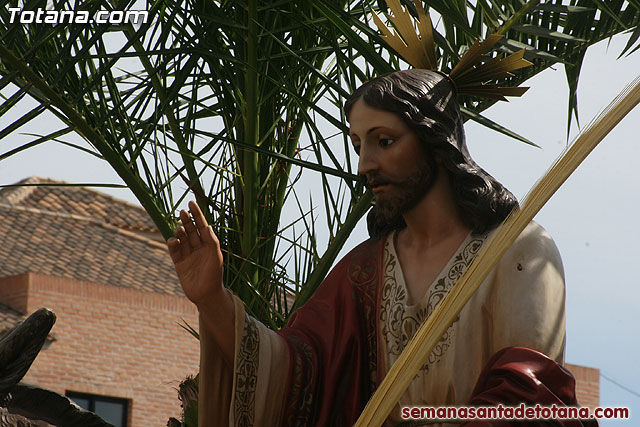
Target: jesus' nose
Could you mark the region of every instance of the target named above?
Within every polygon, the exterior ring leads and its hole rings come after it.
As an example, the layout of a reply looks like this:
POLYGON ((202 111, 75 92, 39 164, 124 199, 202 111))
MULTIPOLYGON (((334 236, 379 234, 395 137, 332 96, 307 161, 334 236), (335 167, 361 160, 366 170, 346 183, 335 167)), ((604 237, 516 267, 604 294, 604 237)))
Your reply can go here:
POLYGON ((358 173, 365 176, 369 174, 378 170, 378 166, 377 157, 373 150, 370 149, 363 144, 360 147, 359 159, 358 164, 358 173))

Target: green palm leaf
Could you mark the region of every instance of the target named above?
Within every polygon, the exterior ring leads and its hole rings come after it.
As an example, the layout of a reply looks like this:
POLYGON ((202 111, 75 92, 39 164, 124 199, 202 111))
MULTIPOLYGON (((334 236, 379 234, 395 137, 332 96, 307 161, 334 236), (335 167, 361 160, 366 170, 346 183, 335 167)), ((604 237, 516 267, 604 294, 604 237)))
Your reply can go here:
MULTIPOLYGON (((364 81, 402 66, 402 60, 387 48, 370 21, 369 13, 380 1, 338 1, 298 2, 285 0, 263 1, 158 0, 149 4, 147 23, 117 25, 53 25, 11 23, 8 8, 0 8, 0 117, 25 102, 36 102, 26 115, 0 126, 0 142, 26 129, 34 139, 18 148, 1 150, 0 160, 45 143, 64 143, 106 160, 147 210, 165 237, 172 235, 177 208, 195 196, 219 237, 225 254, 225 283, 244 300, 248 312, 274 328, 283 326, 292 310, 305 302, 324 278, 356 223, 373 202, 356 178, 348 139, 343 134, 347 128, 341 107, 349 93, 364 81), (39 136, 26 128, 43 117, 56 118, 59 127, 39 136), (86 145, 64 141, 60 138, 74 132, 82 137, 86 145), (309 175, 320 185, 312 196, 304 183, 309 175)), ((638 49, 640 13, 637 1, 571 0, 568 5, 558 1, 484 0, 473 2, 433 0, 429 2, 435 26, 434 36, 442 69, 449 70, 476 39, 498 30, 505 36, 497 48, 506 54, 522 48, 535 65, 511 78, 508 84, 517 85, 555 63, 565 63, 570 93, 569 114, 577 112, 576 87, 585 50, 592 44, 627 30, 633 33, 622 55, 638 49)), ((461 99, 464 116, 522 141, 533 143, 481 115, 493 102, 461 99)), ((87 11, 135 9, 135 1, 94 0, 81 5, 87 11)), ((11 5, 32 10, 42 5, 37 0, 12 0, 11 5)), ((57 0, 58 10, 73 10, 74 0, 57 0)), ((415 13, 413 2, 406 1, 407 8, 415 13)))

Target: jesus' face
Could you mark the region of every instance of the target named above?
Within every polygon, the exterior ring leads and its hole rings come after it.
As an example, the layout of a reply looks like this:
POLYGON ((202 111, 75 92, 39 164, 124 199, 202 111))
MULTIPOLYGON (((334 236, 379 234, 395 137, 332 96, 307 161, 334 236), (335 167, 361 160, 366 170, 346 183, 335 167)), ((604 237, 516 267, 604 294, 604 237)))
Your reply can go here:
POLYGON ((376 212, 379 221, 388 222, 415 207, 433 185, 437 177, 437 170, 433 161, 429 162, 419 140, 418 135, 396 114, 371 107, 361 98, 353 106, 348 117, 350 124, 349 134, 355 150, 359 154, 358 173, 364 177, 366 186, 373 191, 376 201, 376 212))

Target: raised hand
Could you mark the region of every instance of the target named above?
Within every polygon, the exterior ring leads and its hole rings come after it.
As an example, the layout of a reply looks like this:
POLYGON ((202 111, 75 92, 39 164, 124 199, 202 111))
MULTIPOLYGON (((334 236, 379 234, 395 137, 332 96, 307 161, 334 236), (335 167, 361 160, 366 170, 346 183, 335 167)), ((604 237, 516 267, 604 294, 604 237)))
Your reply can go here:
POLYGON ((198 205, 193 200, 189 204, 190 215, 186 210, 181 210, 180 215, 182 225, 176 229, 175 237, 170 238, 167 242, 170 255, 175 265, 179 280, 187 297, 197 306, 200 314, 200 331, 201 337, 204 332, 202 328, 206 328, 208 336, 212 337, 222 354, 227 366, 233 367, 234 347, 235 340, 234 311, 233 303, 222 282, 223 259, 218 240, 212 229, 208 224, 198 205))
POLYGON ((218 240, 211 227, 207 224, 204 215, 197 204, 193 200, 189 204, 190 215, 186 210, 181 210, 180 217, 182 224, 175 230, 175 237, 170 238, 167 242, 169 253, 174 263, 181 284, 187 297, 200 308, 203 304, 210 303, 222 297, 226 297, 222 282, 223 259, 218 240))

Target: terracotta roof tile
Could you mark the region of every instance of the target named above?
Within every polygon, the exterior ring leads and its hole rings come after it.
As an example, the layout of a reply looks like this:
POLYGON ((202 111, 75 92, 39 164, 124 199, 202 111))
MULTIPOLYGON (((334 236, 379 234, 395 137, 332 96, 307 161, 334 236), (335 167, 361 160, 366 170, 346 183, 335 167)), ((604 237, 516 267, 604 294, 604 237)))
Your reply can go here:
POLYGON ((153 222, 142 207, 131 204, 108 195, 85 187, 51 186, 51 184, 66 184, 66 182, 36 177, 30 177, 16 184, 27 185, 22 187, 11 187, 0 190, 0 202, 15 206, 29 207, 46 211, 71 214, 102 221, 120 228, 138 231, 157 231, 153 222), (45 184, 45 186, 34 186, 38 184, 45 184))
POLYGON ((165 245, 136 233, 143 227, 151 228, 151 222, 142 209, 98 192, 78 187, 23 187, 11 192, 6 190, 0 191, 0 215, 3 219, 0 227, 3 243, 0 247, 0 277, 32 272, 73 279, 175 295, 184 295, 165 245), (123 227, 119 221, 127 222, 135 227, 123 227), (115 216, 117 211, 125 212, 124 216, 115 216))

